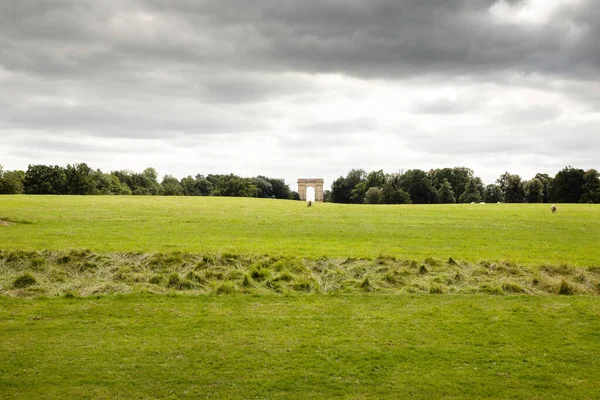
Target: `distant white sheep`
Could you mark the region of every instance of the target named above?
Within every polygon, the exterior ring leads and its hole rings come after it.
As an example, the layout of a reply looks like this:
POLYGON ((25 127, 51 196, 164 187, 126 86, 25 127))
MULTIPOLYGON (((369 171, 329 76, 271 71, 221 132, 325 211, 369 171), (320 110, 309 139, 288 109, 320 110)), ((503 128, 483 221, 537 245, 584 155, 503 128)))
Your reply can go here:
POLYGON ((552 206, 551 204, 551 209, 552 213, 556 213, 557 211, 557 206, 553 204, 552 206))

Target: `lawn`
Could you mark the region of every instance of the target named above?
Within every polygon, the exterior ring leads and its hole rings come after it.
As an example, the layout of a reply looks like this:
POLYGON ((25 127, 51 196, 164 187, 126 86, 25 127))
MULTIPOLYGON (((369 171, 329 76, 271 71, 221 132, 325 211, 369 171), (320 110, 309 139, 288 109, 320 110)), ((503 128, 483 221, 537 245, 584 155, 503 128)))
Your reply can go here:
POLYGON ((256 199, 197 197, 0 196, 0 227, 0 398, 13 399, 108 399, 189 398, 434 399, 600 399, 600 245, 600 205, 560 204, 556 215, 546 205, 500 204, 374 206, 317 203, 309 209, 303 202, 256 199))
POLYGON ((9 399, 95 398, 100 399, 196 398, 272 399, 276 398, 351 399, 445 398, 510 399, 600 399, 600 305, 594 297, 457 295, 453 296, 253 296, 135 296, 76 299, 55 298, 31 300, 0 298, 0 398, 9 399))
POLYGON ((547 204, 517 205, 505 204, 373 206, 318 203, 309 209, 303 202, 239 198, 193 197, 41 196, 1 196, 0 201, 0 218, 18 223, 13 226, 0 226, 0 250, 45 250, 88 249, 97 252, 161 252, 176 251, 202 253, 220 253, 286 255, 314 258, 375 258, 381 255, 414 260, 429 258, 446 260, 450 257, 469 262, 502 260, 533 265, 566 263, 577 266, 595 266, 600 260, 600 205, 559 204, 559 213, 552 214, 547 204))

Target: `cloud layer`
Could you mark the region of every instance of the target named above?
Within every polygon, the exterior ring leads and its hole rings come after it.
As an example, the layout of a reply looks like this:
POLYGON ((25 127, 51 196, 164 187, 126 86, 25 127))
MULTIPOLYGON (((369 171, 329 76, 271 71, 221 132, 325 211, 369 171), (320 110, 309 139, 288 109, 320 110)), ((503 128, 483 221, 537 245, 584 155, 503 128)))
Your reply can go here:
POLYGON ((106 1, 76 0, 42 1, 0 2, 0 155, 0 163, 9 168, 26 168, 28 164, 85 162, 105 170, 154 166, 162 173, 183 174, 233 172, 243 175, 261 174, 284 177, 293 188, 297 177, 316 176, 331 180, 351 168, 394 170, 462 165, 471 167, 489 183, 506 170, 529 177, 538 172, 554 173, 567 164, 585 168, 600 168, 592 152, 600 143, 600 10, 592 0, 445 0, 301 1, 279 0, 238 0, 106 1))

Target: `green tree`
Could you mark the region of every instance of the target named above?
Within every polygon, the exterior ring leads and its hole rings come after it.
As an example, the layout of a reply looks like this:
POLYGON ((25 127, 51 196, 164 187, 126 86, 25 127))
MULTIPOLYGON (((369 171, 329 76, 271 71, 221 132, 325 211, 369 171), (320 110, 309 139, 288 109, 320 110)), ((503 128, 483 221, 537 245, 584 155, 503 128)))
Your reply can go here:
POLYGON ((437 202, 437 194, 433 187, 430 176, 422 170, 416 169, 408 170, 401 175, 399 188, 409 194, 413 204, 431 204, 437 202))
POLYGON ((503 195, 499 185, 494 184, 490 184, 485 187, 484 196, 484 201, 488 203, 495 203, 502 202, 503 200, 503 195))
POLYGON ((355 192, 353 197, 353 191, 356 187, 359 184, 365 180, 366 174, 364 170, 360 169, 353 169, 347 173, 346 177, 341 176, 333 182, 331 190, 331 196, 334 203, 362 203, 364 200, 364 192, 362 198, 359 193, 355 192))
POLYGON ((382 201, 382 189, 381 189, 377 187, 372 187, 367 190, 367 191, 365 195, 365 203, 368 204, 380 204, 382 201))
POLYGON ((552 178, 547 174, 545 174, 537 173, 533 179, 537 179, 541 182, 542 186, 542 202, 544 203, 548 203, 552 201, 551 196, 551 189, 553 178, 552 178))
POLYGON ((161 185, 160 194, 166 196, 180 196, 184 195, 184 189, 183 187, 177 178, 171 175, 165 175, 162 180, 161 185))
POLYGON ((25 172, 16 170, 14 171, 3 171, 3 168, 0 164, 0 194, 20 194, 24 193, 24 186, 25 172))
POLYGON ((91 194, 108 195, 131 195, 131 191, 129 187, 125 184, 119 181, 118 177, 112 174, 106 174, 102 173, 102 171, 98 169, 91 174, 91 179, 94 187, 91 194))
POLYGON ((552 185, 553 201, 561 203, 577 203, 582 200, 583 188, 585 181, 584 177, 585 173, 583 169, 577 169, 569 166, 558 172, 553 181, 552 185))
POLYGON ((390 179, 381 189, 381 204, 411 204, 410 195, 400 188, 395 184, 394 179, 390 179))
POLYGON ((505 203, 521 203, 525 201, 526 194, 524 185, 519 175, 514 175, 506 172, 497 180, 497 182, 501 189, 505 203))
POLYGON ((283 179, 275 178, 271 178, 263 176, 257 176, 263 179, 271 184, 271 196, 277 199, 293 199, 293 194, 290 188, 283 179))
POLYGON ((26 194, 66 194, 66 177, 64 169, 58 166, 34 165, 29 165, 27 171, 25 172, 24 187, 26 194))
POLYGON ((252 183, 256 186, 257 190, 257 197, 262 198, 269 198, 273 197, 273 188, 271 184, 268 180, 263 177, 257 177, 251 178, 252 183))
POLYGON ((461 203, 470 203, 474 202, 477 203, 481 202, 482 198, 478 184, 477 180, 473 178, 469 180, 462 195, 460 196, 459 201, 461 203))
POLYGON ((66 183, 66 190, 68 194, 75 195, 85 195, 92 194, 94 188, 94 184, 92 177, 93 170, 85 163, 78 163, 71 165, 69 163, 65 169, 66 183))
POLYGON ((438 191, 445 178, 450 183, 455 194, 455 198, 459 198, 463 193, 469 180, 474 177, 474 173, 471 169, 464 167, 455 167, 451 168, 447 168, 430 170, 428 174, 431 178, 432 184, 438 191))
POLYGON ((212 195, 217 196, 242 197, 256 197, 259 189, 255 186, 250 178, 242 178, 233 174, 228 175, 223 175, 219 180, 218 187, 217 185, 212 195))
POLYGON ((544 198, 543 193, 543 185, 541 181, 537 178, 533 178, 532 180, 525 182, 524 186, 526 193, 526 199, 527 203, 542 203, 544 198))
POLYGON ((600 203, 600 174, 596 169, 590 169, 584 173, 583 193, 581 198, 581 202, 586 203, 600 203))
POLYGON ((451 185, 445 177, 440 186, 437 195, 438 199, 438 203, 445 204, 456 203, 456 198, 453 190, 451 185))

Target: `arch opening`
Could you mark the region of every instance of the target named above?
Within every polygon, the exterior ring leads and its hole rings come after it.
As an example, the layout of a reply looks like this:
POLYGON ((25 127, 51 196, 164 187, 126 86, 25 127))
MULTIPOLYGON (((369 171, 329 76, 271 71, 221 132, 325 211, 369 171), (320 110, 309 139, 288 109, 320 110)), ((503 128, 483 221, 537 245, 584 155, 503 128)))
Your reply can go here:
POLYGON ((306 199, 307 203, 309 201, 314 202, 315 200, 315 188, 311 186, 308 186, 306 190, 306 199))

